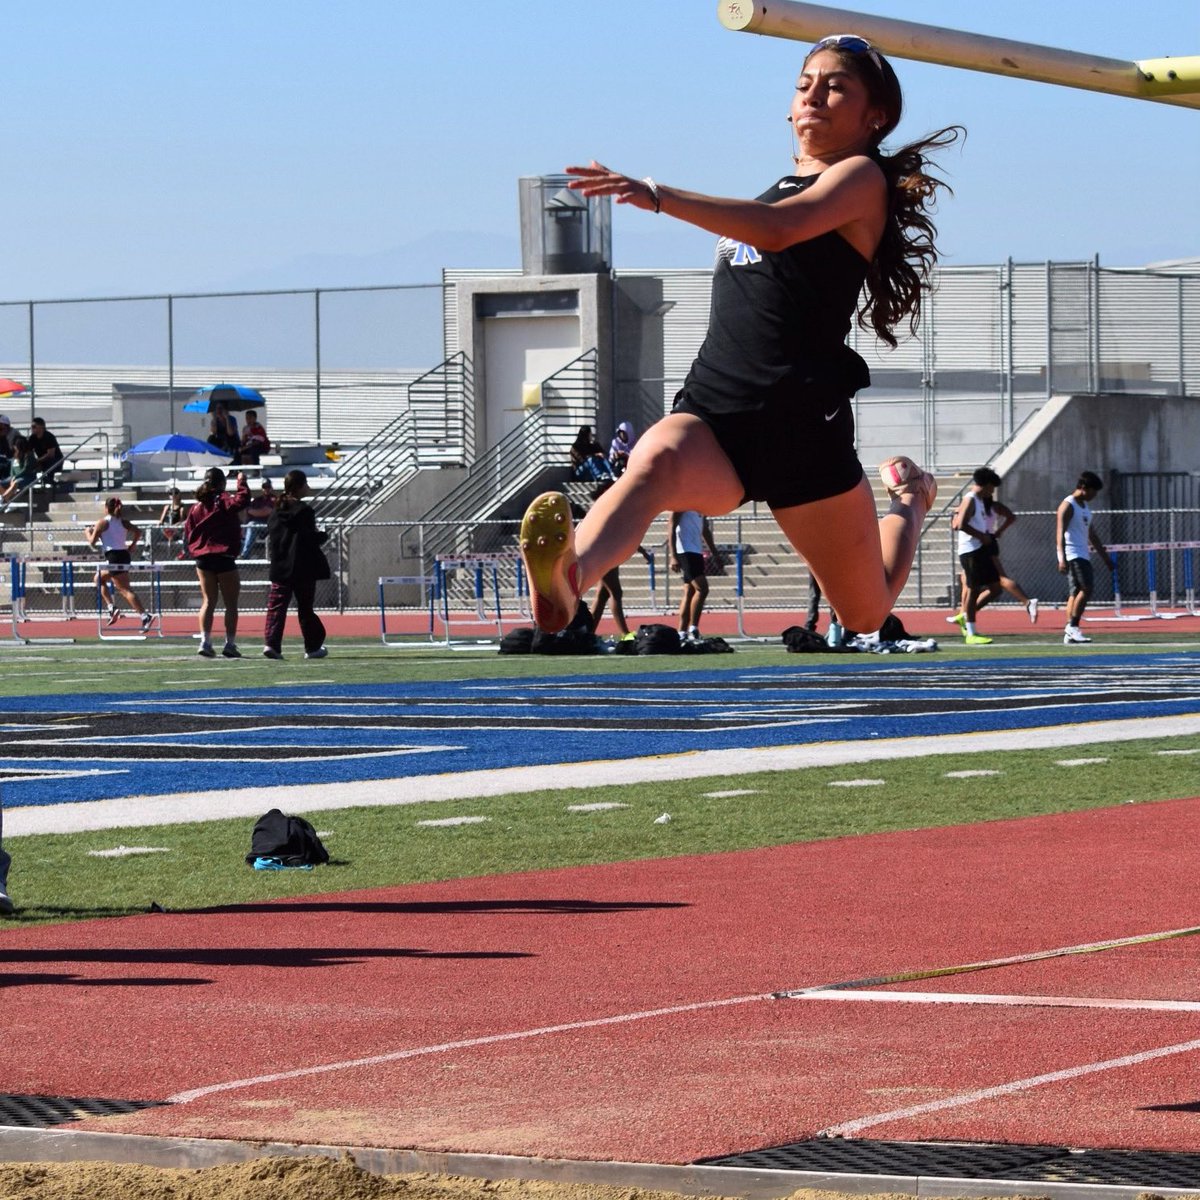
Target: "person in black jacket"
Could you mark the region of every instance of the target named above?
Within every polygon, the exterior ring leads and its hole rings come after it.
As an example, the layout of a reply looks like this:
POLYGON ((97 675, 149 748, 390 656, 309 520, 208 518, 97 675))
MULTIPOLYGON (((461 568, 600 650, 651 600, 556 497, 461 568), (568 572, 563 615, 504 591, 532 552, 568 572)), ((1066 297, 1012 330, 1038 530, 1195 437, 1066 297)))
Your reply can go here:
POLYGON ((267 527, 270 587, 265 623, 263 656, 269 659, 282 659, 282 643, 288 606, 294 597, 307 660, 327 656, 325 627, 313 608, 317 581, 330 578, 330 567, 321 547, 329 535, 318 530, 313 510, 302 502, 311 492, 305 472, 293 468, 284 478, 283 495, 270 516, 267 527))

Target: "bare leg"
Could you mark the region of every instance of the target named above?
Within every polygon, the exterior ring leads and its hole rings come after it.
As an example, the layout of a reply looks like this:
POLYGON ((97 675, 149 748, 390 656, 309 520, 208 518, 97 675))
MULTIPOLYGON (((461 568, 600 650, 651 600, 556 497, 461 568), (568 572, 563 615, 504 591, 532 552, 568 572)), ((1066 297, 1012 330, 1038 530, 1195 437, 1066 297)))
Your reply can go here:
POLYGON ((632 451, 626 472, 595 503, 580 524, 576 534, 576 550, 580 564, 582 587, 587 589, 613 567, 623 564, 635 553, 651 523, 663 512, 691 509, 709 516, 726 514, 741 504, 743 485, 710 429, 698 418, 689 414, 670 414, 646 432, 632 451))
POLYGON ((236 570, 221 574, 217 579, 225 608, 224 619, 226 642, 235 644, 239 617, 240 576, 236 570))
POLYGON ((892 495, 889 511, 877 521, 872 489, 864 477, 856 487, 840 495, 789 508, 773 510, 778 524, 794 548, 807 560, 823 592, 844 627, 870 632, 880 628, 907 580, 926 513, 937 487, 912 486, 892 495))
POLYGON ((218 595, 218 578, 214 573, 197 569, 197 575, 199 582, 202 600, 198 615, 199 619, 199 629, 203 643, 208 644, 211 640, 211 636, 216 602, 218 595))
POLYGON ((741 481, 710 430, 699 418, 686 414, 671 414, 651 428, 636 445, 626 471, 595 503, 572 536, 568 506, 562 493, 546 493, 534 500, 521 523, 520 544, 531 589, 535 622, 546 632, 558 632, 573 618, 578 597, 635 553, 652 521, 663 511, 692 509, 706 515, 723 515, 738 506, 744 493, 741 481))
POLYGON ((128 577, 123 572, 112 576, 113 583, 116 590, 126 601, 134 611, 140 615, 144 612, 143 604, 132 590, 128 577))
POLYGON ((1006 591, 1023 604, 1028 606, 1029 602, 1029 597, 1017 583, 1013 579, 1001 574, 1000 583, 1001 588, 1006 591))

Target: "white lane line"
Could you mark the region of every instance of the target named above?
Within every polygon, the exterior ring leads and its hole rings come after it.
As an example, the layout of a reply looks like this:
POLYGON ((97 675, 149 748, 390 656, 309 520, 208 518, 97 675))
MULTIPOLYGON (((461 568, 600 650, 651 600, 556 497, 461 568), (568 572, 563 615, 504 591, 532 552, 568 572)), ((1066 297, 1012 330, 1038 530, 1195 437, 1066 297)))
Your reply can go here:
POLYGON ((1033 995, 1013 995, 912 992, 871 992, 820 989, 800 993, 791 998, 806 1000, 963 1004, 968 1005, 1001 1005, 1043 1007, 1062 1007, 1194 1012, 1200 1011, 1200 1001, 1043 996, 1033 995))
POLYGON ((853 1137, 865 1130, 876 1126, 933 1112, 973 1105, 989 1100, 1014 1095, 1038 1086, 1070 1080, 1094 1073, 1131 1067, 1162 1058, 1200 1050, 1200 1040, 1193 1040, 1116 1058, 1099 1061, 972 1091, 906 1108, 888 1111, 834 1125, 818 1132, 816 1137, 853 1137))
POLYGON ((190 1102, 212 1094, 240 1090, 273 1082, 384 1064, 425 1056, 520 1040, 622 1024, 649 1019, 767 1001, 771 999, 770 992, 731 998, 706 1001, 485 1036, 400 1050, 378 1055, 298 1068, 292 1070, 222 1082, 181 1092, 167 1098, 167 1103, 178 1104, 190 1102))
POLYGON ((561 764, 456 772, 356 781, 353 786, 317 784, 202 791, 39 806, 16 806, 5 810, 5 838, 42 833, 58 833, 257 816, 274 806, 293 812, 321 812, 344 808, 477 799, 543 790, 583 790, 601 786, 741 775, 961 753, 1049 748, 1200 734, 1200 714, 1130 719, 978 733, 707 751, 575 763, 567 773, 561 764))

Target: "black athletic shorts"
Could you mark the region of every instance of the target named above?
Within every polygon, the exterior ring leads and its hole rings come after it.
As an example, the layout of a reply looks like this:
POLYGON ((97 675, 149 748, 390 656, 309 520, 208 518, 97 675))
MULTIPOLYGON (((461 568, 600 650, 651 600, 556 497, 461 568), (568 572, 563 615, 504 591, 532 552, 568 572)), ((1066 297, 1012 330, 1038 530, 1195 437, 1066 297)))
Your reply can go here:
POLYGON ((973 589, 999 582, 1000 577, 991 545, 960 555, 960 561, 968 587, 973 589))
POLYGON ((705 577, 704 554, 692 552, 677 553, 677 559, 680 565, 682 578, 685 583, 689 583, 698 578, 705 577))
POLYGON ((842 494, 857 486, 864 474, 854 446, 855 432, 851 396, 824 389, 790 384, 777 386, 760 408, 734 412, 712 412, 690 399, 684 389, 677 394, 673 411, 696 415, 711 428, 742 483, 744 491, 742 501, 766 502, 771 509, 786 508, 842 494))
POLYGON ((237 562, 234 556, 222 554, 207 554, 196 556, 194 560, 195 565, 198 570, 219 575, 237 571, 237 562))
POLYGON ((130 551, 113 549, 105 551, 108 568, 109 575, 129 573, 126 569, 131 560, 130 551))
POLYGON ((1073 595, 1082 591, 1090 594, 1094 587, 1094 575, 1092 563, 1089 558, 1074 558, 1067 561, 1068 575, 1070 582, 1069 594, 1073 595))

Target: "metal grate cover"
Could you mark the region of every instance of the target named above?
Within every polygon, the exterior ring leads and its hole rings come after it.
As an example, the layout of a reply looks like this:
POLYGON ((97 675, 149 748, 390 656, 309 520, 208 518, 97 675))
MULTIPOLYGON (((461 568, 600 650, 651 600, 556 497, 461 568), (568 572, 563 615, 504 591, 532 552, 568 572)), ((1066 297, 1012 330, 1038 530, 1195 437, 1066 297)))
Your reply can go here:
POLYGON ((888 1142, 863 1139, 815 1138, 769 1148, 699 1160, 697 1164, 753 1169, 872 1175, 917 1176, 1030 1182, 1081 1183, 1119 1186, 1200 1189, 1200 1153, 1123 1150, 1072 1150, 1064 1147, 1021 1144, 888 1142))
POLYGON ((33 1094, 0 1093, 0 1126, 13 1127, 44 1128, 93 1117, 113 1116, 164 1105, 163 1101, 62 1097, 33 1094))

